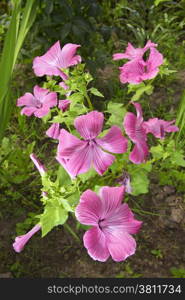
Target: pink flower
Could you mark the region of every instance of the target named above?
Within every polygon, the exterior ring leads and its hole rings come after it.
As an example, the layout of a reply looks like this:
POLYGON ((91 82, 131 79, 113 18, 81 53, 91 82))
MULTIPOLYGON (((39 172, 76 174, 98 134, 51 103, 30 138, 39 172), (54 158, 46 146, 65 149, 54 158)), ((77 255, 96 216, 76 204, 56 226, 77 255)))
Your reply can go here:
POLYGON ((42 56, 39 56, 34 59, 33 63, 33 67, 34 71, 37 76, 50 75, 61 76, 63 80, 65 80, 69 77, 61 70, 69 67, 77 64, 81 62, 81 58, 79 55, 75 55, 77 48, 81 46, 80 45, 68 43, 61 49, 59 40, 42 56))
POLYGON ((123 175, 116 180, 119 184, 124 186, 125 190, 126 193, 131 194, 132 194, 132 189, 130 181, 130 177, 128 173, 127 172, 123 172, 123 175))
POLYGON ((178 126, 172 125, 175 121, 176 120, 168 121, 163 120, 156 118, 152 118, 147 121, 143 122, 143 126, 146 132, 147 133, 151 133, 157 138, 164 139, 165 135, 165 132, 175 132, 179 130, 178 126))
POLYGON ((41 176, 44 176, 46 174, 46 170, 44 166, 44 164, 43 166, 39 160, 38 160, 37 156, 33 153, 29 155, 31 156, 30 157, 33 162, 38 170, 41 176))
POLYGON ((63 111, 64 112, 67 110, 71 102, 70 100, 66 99, 64 100, 59 100, 59 104, 58 105, 59 109, 63 111))
POLYGON ((30 116, 34 114, 36 117, 41 118, 49 113, 51 107, 53 107, 57 105, 57 94, 54 92, 49 92, 49 90, 35 86, 34 89, 34 94, 29 93, 25 93, 24 96, 20 97, 17 101, 17 106, 26 106, 21 110, 21 114, 26 114, 24 115, 30 116))
POLYGON ((149 40, 144 47, 145 48, 134 48, 131 43, 128 43, 128 45, 125 52, 123 53, 117 53, 113 55, 113 60, 127 59, 131 60, 140 58, 141 59, 146 51, 151 48, 154 47, 158 47, 156 46, 158 45, 153 43, 149 40))
POLYGON ((24 248, 26 244, 29 240, 35 233, 41 229, 41 226, 38 224, 36 225, 28 232, 24 235, 19 236, 15 238, 15 242, 13 243, 13 247, 16 252, 20 253, 24 248))
POLYGON ((65 90, 69 90, 67 93, 66 91, 66 95, 67 97, 70 96, 71 92, 69 89, 69 85, 68 87, 63 81, 59 83, 59 87, 60 86, 65 90))
POLYGON ((174 132, 179 130, 178 126, 172 125, 175 121, 175 120, 171 121, 167 121, 156 118, 149 119, 148 121, 143 121, 143 116, 142 109, 140 104, 135 102, 131 102, 135 107, 136 108, 137 116, 130 112, 126 113, 123 124, 126 133, 135 145, 131 153, 130 154, 129 158, 133 163, 138 164, 139 164, 145 161, 149 153, 147 143, 146 144, 147 138, 147 133, 151 133, 157 138, 163 139, 165 136, 165 132, 174 132))
POLYGON ((114 261, 122 261, 135 253, 136 247, 135 239, 130 235, 137 233, 141 226, 142 222, 135 219, 133 214, 126 203, 121 203, 124 196, 124 187, 107 187, 109 186, 101 188, 99 197, 94 191, 87 190, 82 194, 79 205, 76 208, 75 215, 79 222, 86 225, 92 225, 93 227, 86 232, 83 237, 84 245, 87 250, 89 255, 95 260, 103 262, 107 260, 111 254, 111 256, 114 261))
POLYGON ((134 48, 129 42, 125 53, 118 53, 113 55, 113 60, 116 60, 125 58, 130 60, 130 61, 126 63, 121 67, 119 68, 121 72, 120 73, 120 80, 122 83, 126 83, 126 82, 134 84, 138 84, 144 80, 151 79, 155 77, 159 71, 159 67, 163 62, 163 57, 161 53, 154 48, 158 46, 150 41, 148 41, 144 48, 134 48), (143 58, 143 56, 148 49, 150 49, 150 53, 148 59, 145 61, 143 58))
POLYGON ((113 162, 115 159, 115 157, 109 153, 103 151, 102 148, 110 152, 115 153, 122 153, 126 152, 127 148, 127 139, 123 136, 120 128, 116 126, 112 126, 107 134, 102 138, 97 138, 101 131, 102 130, 104 117, 102 113, 95 111, 91 112, 76 118, 74 124, 76 129, 85 140, 81 140, 69 133, 64 129, 60 130, 59 142, 57 154, 57 159, 61 164, 61 161, 64 162, 66 168, 69 174, 74 177, 82 173, 86 172, 93 166, 98 173, 102 175, 113 162), (65 162, 62 160, 65 159, 65 162))
POLYGON ((146 144, 147 137, 145 129, 143 127, 143 122, 142 109, 139 103, 133 102, 132 104, 136 107, 137 116, 130 112, 126 113, 123 124, 125 129, 126 134, 128 135, 131 140, 135 145, 131 153, 130 154, 129 158, 133 163, 138 164, 139 164, 145 161, 149 153, 147 143, 146 144))
POLYGON ((46 132, 46 135, 51 138, 56 139, 60 138, 59 137, 60 131, 60 124, 58 123, 53 123, 46 132))

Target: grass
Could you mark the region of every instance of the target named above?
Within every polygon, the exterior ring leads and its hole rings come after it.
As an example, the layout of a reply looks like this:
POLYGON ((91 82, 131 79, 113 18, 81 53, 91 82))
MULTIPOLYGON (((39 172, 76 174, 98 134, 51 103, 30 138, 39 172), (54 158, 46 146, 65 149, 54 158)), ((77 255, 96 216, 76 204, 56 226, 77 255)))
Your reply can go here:
POLYGON ((36 0, 27 0, 26 4, 23 10, 21 6, 22 2, 21 0, 12 1, 12 14, 10 24, 7 32, 5 38, 3 50, 1 55, 0 66, 0 118, 1 122, 0 131, 0 141, 3 136, 12 112, 12 108, 14 104, 12 100, 11 81, 14 69, 19 53, 24 41, 26 36, 32 25, 36 16, 36 0))

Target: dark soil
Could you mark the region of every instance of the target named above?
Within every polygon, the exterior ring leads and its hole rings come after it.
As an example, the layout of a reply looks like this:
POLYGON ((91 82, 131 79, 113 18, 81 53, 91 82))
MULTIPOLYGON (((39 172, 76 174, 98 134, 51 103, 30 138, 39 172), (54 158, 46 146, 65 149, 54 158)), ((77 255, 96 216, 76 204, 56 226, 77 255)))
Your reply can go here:
MULTIPOLYGON (((185 208, 184 195, 176 193, 175 189, 171 186, 160 187, 156 184, 152 184, 150 193, 148 195, 136 197, 130 200, 129 206, 133 208, 135 201, 142 199, 143 202, 142 207, 147 212, 140 214, 136 214, 136 218, 143 220, 143 225, 139 233, 136 237, 138 247, 135 255, 131 256, 125 261, 120 263, 114 262, 110 259, 105 263, 94 261, 89 257, 82 243, 78 244, 74 239, 62 226, 52 230, 47 236, 42 239, 39 232, 34 236, 26 246, 23 252, 16 254, 12 248, 12 244, 15 233, 15 228, 16 220, 11 221, 7 220, 0 223, 0 236, 1 240, 0 247, 0 277, 49 278, 70 278, 74 277, 83 278, 92 277, 96 278, 121 277, 144 277, 148 278, 153 277, 159 278, 166 277, 171 278, 173 275, 170 270, 172 267, 181 268, 185 268, 185 253, 184 249, 185 239, 185 208), (159 255, 153 253, 152 255, 153 250, 158 250, 159 255)), ((75 230, 75 224, 74 220, 70 220, 71 225, 75 230)), ((82 239, 83 232, 77 232, 82 239)))

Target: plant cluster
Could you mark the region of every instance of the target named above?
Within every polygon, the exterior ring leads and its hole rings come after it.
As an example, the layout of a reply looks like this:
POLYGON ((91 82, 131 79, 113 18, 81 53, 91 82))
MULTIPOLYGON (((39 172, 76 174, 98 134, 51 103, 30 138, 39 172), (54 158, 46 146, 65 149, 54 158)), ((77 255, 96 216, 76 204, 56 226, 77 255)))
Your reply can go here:
MULTIPOLYGON (((166 133, 179 131, 178 127, 174 124, 175 120, 165 120, 154 117, 144 120, 142 107, 139 102, 144 94, 150 96, 153 90, 153 82, 158 73, 162 76, 168 75, 170 71, 164 61, 163 55, 157 49, 157 45, 149 40, 143 48, 136 48, 129 42, 125 53, 117 53, 113 55, 113 60, 128 59, 120 68, 120 80, 122 84, 128 83, 128 93, 133 93, 131 101, 124 105, 120 103, 108 103, 105 114, 94 109, 91 99, 91 95, 101 98, 105 97, 92 84, 93 77, 87 71, 80 55, 76 53, 81 45, 69 43, 61 48, 59 40, 43 55, 33 59, 33 69, 36 76, 40 77, 47 76, 41 87, 37 85, 33 88, 33 93, 27 92, 17 100, 17 106, 23 107, 20 113, 29 117, 33 115, 42 120, 47 127, 46 134, 57 145, 56 158, 59 164, 54 177, 39 160, 33 152, 30 157, 40 173, 42 181, 42 186, 41 200, 44 208, 43 213, 38 216, 34 227, 24 235, 16 237, 13 246, 16 252, 21 252, 28 241, 37 231, 41 230, 44 237, 54 226, 64 225, 70 213, 83 225, 89 226, 83 238, 84 245, 90 255, 94 260, 105 261, 111 256, 114 261, 122 261, 136 252, 136 242, 132 235, 137 233, 142 225, 142 221, 137 220, 126 202, 129 202, 125 193, 136 195, 147 192, 148 182, 148 174, 151 170, 154 163, 161 158, 159 149, 165 142, 166 133), (130 111, 134 106, 136 114, 130 111), (122 203, 125 196, 126 201, 122 203)), ((168 156, 172 162, 174 160, 172 150, 168 156)), ((180 165, 184 164, 183 157, 180 165)), ((174 149, 175 143, 170 145, 174 149)))

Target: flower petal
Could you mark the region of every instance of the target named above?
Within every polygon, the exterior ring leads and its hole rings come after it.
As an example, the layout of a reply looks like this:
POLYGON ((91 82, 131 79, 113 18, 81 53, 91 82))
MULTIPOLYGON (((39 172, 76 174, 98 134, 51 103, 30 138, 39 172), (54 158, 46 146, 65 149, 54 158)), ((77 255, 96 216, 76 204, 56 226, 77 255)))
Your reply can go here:
POLYGON ((69 171, 73 176, 77 176, 79 174, 87 172, 90 169, 92 161, 92 155, 91 148, 85 141, 83 147, 77 148, 69 158, 69 160, 67 164, 67 167, 69 171))
POLYGON ((91 112, 81 116, 77 117, 74 122, 75 127, 84 139, 93 139, 97 136, 98 136, 102 129, 104 118, 103 114, 99 112, 95 111, 93 111, 91 112))
POLYGON ((144 129, 140 120, 140 118, 138 121, 138 119, 133 113, 129 112, 125 114, 123 125, 126 133, 129 137, 134 143, 139 143, 145 141, 146 141, 146 133, 144 129))
POLYGON ((103 175, 103 174, 107 169, 113 162, 115 159, 116 158, 112 155, 103 151, 99 148, 96 146, 93 151, 93 165, 96 171, 101 175, 103 175))
POLYGON ((123 231, 129 233, 129 234, 133 234, 138 232, 142 224, 142 222, 135 219, 133 214, 129 207, 127 203, 121 204, 108 212, 104 217, 104 219, 100 224, 102 228, 102 230, 106 229, 107 227, 114 228, 112 227, 117 227, 122 228, 123 231))
POLYGON ((59 100, 59 104, 58 105, 59 109, 60 109, 64 112, 67 110, 71 102, 70 100, 66 99, 64 100, 59 100))
POLYGON ((106 239, 104 234, 98 227, 94 227, 90 229, 84 234, 84 235, 83 239, 85 248, 87 249, 88 253, 94 260, 98 260, 99 261, 104 262, 108 259, 110 255, 106 244, 106 239))
POLYGON ((36 100, 34 96, 30 93, 25 93, 22 97, 18 98, 17 102, 17 106, 25 106, 23 105, 28 106, 35 106, 35 100, 36 100))
POLYGON ((115 153, 123 153, 127 151, 128 142, 126 138, 123 136, 120 128, 116 126, 112 126, 107 134, 102 138, 97 138, 96 141, 97 144, 106 150, 115 153))
POLYGON ((135 239, 121 228, 117 227, 109 227, 104 231, 106 239, 108 249, 114 261, 123 261, 128 257, 134 254, 136 249, 136 244, 135 239))
POLYGON ((68 163, 69 159, 63 158, 59 156, 57 156, 56 159, 62 166, 64 168, 71 178, 72 179, 76 178, 75 177, 70 171, 68 167, 68 163))
POLYGON ((50 109, 48 106, 43 106, 42 108, 35 110, 34 115, 39 118, 41 118, 49 113, 50 109))
POLYGON ((80 198, 80 202, 77 206, 75 210, 75 215, 78 221, 83 224, 88 225, 94 225, 94 226, 98 225, 98 221, 101 216, 102 207, 102 203, 99 197, 97 194, 89 189, 90 190, 87 190, 82 194, 80 198))
POLYGON ((105 186, 100 189, 99 194, 101 199, 102 205, 102 218, 108 218, 109 214, 116 211, 115 210, 119 207, 120 207, 122 201, 124 197, 125 192, 125 188, 123 186, 119 187, 111 187, 105 186))
POLYGON ((152 43, 151 40, 148 40, 146 44, 143 49, 146 51, 150 48, 157 47, 158 45, 159 44, 152 43))
POLYGON ((131 60, 135 59, 142 58, 143 54, 144 54, 145 50, 144 48, 134 48, 131 43, 128 43, 128 45, 125 52, 123 53, 118 53, 113 55, 113 60, 123 59, 127 59, 131 60))
POLYGON ((45 97, 42 97, 44 98, 40 101, 44 104, 42 105, 46 105, 50 108, 53 107, 57 105, 57 93, 55 92, 50 92, 52 93, 48 93, 45 97))
POLYGON ((41 176, 44 176, 46 173, 46 169, 44 165, 42 164, 34 153, 31 153, 30 156, 31 159, 38 170, 41 176))
POLYGON ((140 104, 141 103, 133 102, 132 103, 134 106, 136 110, 138 123, 142 123, 143 121, 143 115, 142 108, 140 104))
POLYGON ((138 84, 143 81, 142 77, 144 73, 144 68, 145 64, 143 60, 139 59, 135 59, 133 60, 128 62, 121 67, 119 68, 121 72, 120 73, 120 79, 121 83, 127 83, 138 84))
POLYGON ((155 69, 161 65, 162 63, 163 65, 163 55, 156 49, 152 47, 150 50, 150 54, 148 59, 147 62, 147 70, 150 71, 154 70, 155 69))
POLYGON ((23 114, 27 116, 31 116, 37 109, 36 107, 24 107, 21 111, 21 115, 23 115, 23 114))
POLYGON ((49 90, 47 89, 42 88, 37 85, 35 85, 33 91, 34 89, 34 95, 37 100, 40 100, 40 103, 44 97, 49 93, 49 90))
POLYGON ((53 123, 46 132, 47 133, 45 134, 51 138, 55 139, 59 139, 60 131, 60 124, 58 123, 53 123))
POLYGON ((163 139, 165 136, 165 132, 175 132, 179 130, 180 129, 176 126, 174 125, 170 125, 172 124, 176 121, 175 120, 169 121, 162 120, 157 118, 153 118, 143 123, 143 127, 145 128, 146 133, 151 133, 157 138, 163 139))
POLYGON ((75 136, 71 134, 67 131, 64 129, 63 128, 60 132, 58 150, 58 156, 69 158, 70 158, 71 154, 72 156, 74 152, 79 150, 80 149, 84 147, 84 143, 85 145, 87 144, 83 141, 82 141, 75 136))
POLYGON ((23 250, 25 245, 34 234, 41 229, 41 226, 37 224, 38 225, 36 225, 28 232, 24 235, 16 237, 15 240, 14 244, 13 242, 13 247, 15 251, 19 253, 23 250))
POLYGON ((70 66, 75 65, 81 62, 81 57, 79 55, 75 55, 77 48, 81 47, 80 45, 68 43, 62 48, 60 56, 60 64, 62 68, 66 68, 70 66))
POLYGON ((135 144, 133 149, 129 156, 130 161, 131 161, 136 164, 139 164, 145 162, 146 159, 149 153, 147 144, 144 142, 142 143, 137 143, 135 144))

